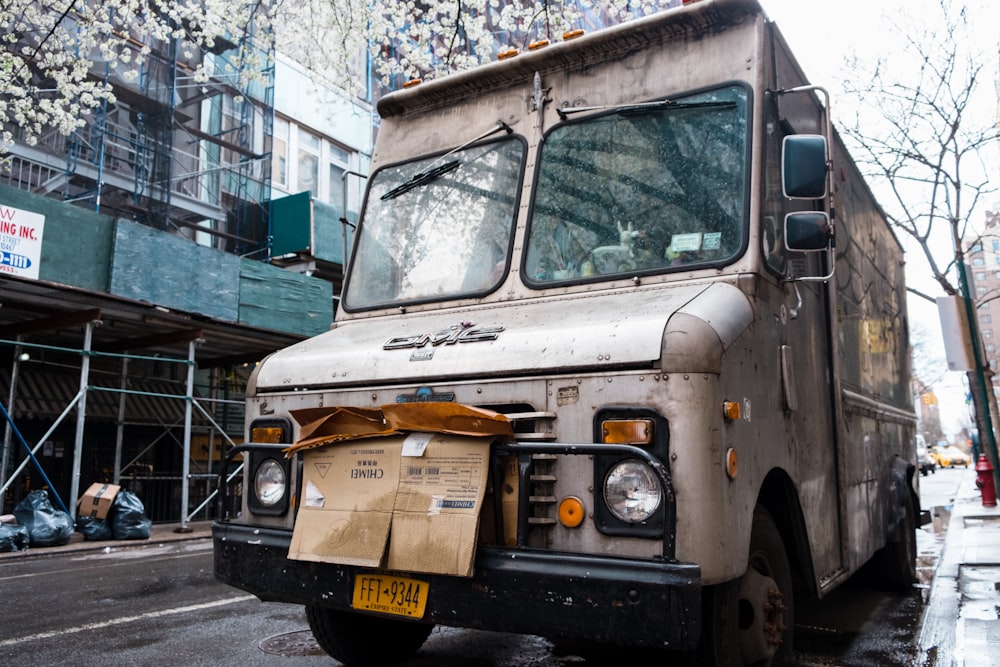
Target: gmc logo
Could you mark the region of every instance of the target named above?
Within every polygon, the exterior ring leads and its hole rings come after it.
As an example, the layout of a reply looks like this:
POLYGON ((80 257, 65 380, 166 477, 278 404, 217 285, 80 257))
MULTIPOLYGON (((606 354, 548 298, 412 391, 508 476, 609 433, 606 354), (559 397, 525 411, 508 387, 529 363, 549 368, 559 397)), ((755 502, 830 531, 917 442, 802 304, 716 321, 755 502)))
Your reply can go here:
POLYGON ((452 345, 456 343, 463 343, 496 340, 505 327, 500 326, 486 327, 478 327, 472 322, 461 322, 437 333, 403 337, 394 337, 387 340, 382 347, 386 350, 412 348, 420 348, 429 344, 436 347, 443 344, 452 345))

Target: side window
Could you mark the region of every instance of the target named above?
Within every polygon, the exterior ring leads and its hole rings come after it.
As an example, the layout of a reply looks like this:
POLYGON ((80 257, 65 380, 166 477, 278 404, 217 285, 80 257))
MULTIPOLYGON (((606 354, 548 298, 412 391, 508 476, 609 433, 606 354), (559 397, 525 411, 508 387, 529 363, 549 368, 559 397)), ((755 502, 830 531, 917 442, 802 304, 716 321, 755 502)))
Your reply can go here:
POLYGON ((781 179, 781 150, 783 134, 777 108, 772 95, 765 100, 764 174, 763 183, 764 187, 760 236, 763 256, 768 266, 779 275, 785 275, 787 259, 783 236, 784 222, 784 204, 781 179))

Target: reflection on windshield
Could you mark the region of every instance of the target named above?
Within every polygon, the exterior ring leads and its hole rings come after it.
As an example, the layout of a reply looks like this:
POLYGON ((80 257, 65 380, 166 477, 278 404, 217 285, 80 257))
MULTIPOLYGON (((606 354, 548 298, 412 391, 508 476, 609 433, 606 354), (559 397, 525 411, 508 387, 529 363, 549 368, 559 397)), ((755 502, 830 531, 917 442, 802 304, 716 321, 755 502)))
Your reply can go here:
POLYGON ((353 310, 410 302, 446 298, 464 294, 482 294, 496 288, 506 272, 524 149, 523 143, 513 138, 462 149, 449 155, 443 166, 432 158, 381 169, 373 176, 355 255, 345 294, 345 305, 353 310))
POLYGON ((678 100, 678 105, 615 112, 558 126, 544 139, 525 264, 525 278, 538 283, 665 270, 691 264, 720 262, 734 257, 743 244, 746 182, 746 90, 736 86, 678 100))

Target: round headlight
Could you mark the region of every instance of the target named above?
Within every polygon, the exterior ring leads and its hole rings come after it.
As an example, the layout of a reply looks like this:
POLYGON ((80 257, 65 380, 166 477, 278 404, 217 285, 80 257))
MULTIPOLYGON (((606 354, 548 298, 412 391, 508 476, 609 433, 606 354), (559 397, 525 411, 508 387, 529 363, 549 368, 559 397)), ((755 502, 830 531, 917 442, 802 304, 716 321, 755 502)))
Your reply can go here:
POLYGON ((656 512, 662 500, 662 488, 653 470, 645 463, 635 460, 627 460, 615 464, 606 475, 604 482, 604 497, 608 508, 617 519, 627 523, 639 523, 647 520, 656 512))
POLYGON ((286 476, 284 467, 277 460, 269 458, 261 462, 257 468, 254 477, 254 490, 257 498, 262 505, 269 507, 274 505, 281 501, 286 491, 286 476))

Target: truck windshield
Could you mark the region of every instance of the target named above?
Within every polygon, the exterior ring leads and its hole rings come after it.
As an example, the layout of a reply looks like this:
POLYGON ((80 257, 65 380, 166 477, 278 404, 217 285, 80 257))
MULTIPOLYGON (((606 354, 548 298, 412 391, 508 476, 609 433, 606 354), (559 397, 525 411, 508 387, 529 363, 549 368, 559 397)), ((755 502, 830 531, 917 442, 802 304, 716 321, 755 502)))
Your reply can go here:
POLYGON ((744 243, 747 182, 747 91, 740 86, 732 86, 659 104, 618 108, 608 113, 568 122, 554 128, 546 137, 542 148, 523 274, 530 284, 539 285, 568 280, 595 280, 690 268, 697 264, 721 264, 738 255, 744 243))
POLYGON ((524 143, 515 137, 463 148, 440 158, 433 157, 384 168, 373 174, 359 233, 357 247, 344 295, 347 309, 362 309, 487 293, 498 285, 506 272, 524 154, 524 143))

